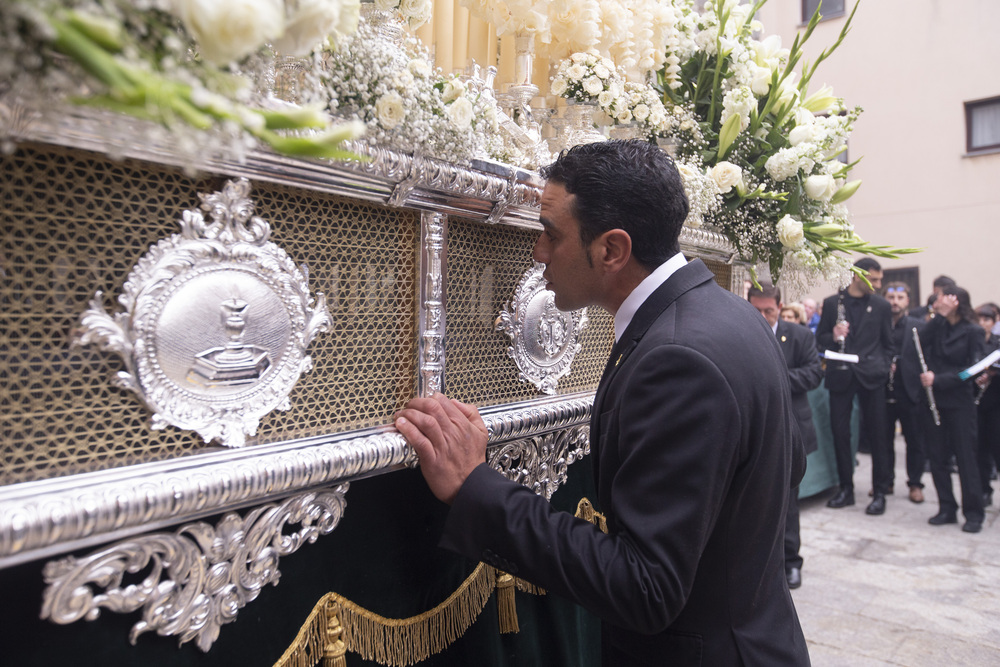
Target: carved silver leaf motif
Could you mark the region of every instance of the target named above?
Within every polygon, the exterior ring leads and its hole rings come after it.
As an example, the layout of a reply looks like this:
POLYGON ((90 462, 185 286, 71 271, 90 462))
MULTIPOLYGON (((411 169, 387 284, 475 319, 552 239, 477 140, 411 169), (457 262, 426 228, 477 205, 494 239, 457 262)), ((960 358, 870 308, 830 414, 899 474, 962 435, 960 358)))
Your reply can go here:
POLYGON ((586 309, 569 312, 560 311, 555 305, 553 293, 545 288, 546 282, 542 276, 545 266, 534 262, 533 267, 526 271, 516 289, 513 299, 500 313, 496 322, 496 330, 506 332, 512 339, 512 345, 508 349, 508 354, 514 361, 522 381, 532 383, 540 392, 554 395, 559 379, 568 373, 573 359, 581 347, 579 338, 587 323, 586 309))
POLYGON ((445 352, 444 348, 445 310, 444 268, 446 257, 445 237, 446 217, 438 213, 424 212, 421 217, 421 314, 419 324, 419 358, 420 370, 418 396, 429 396, 444 390, 445 352))
POLYGON ((264 586, 279 582, 278 560, 334 530, 343 516, 348 483, 330 489, 295 496, 277 505, 260 506, 241 518, 237 513, 226 514, 215 527, 203 522, 185 525, 174 533, 151 533, 122 542, 81 559, 70 557, 47 563, 43 575, 48 587, 44 593, 41 617, 63 625, 85 618, 94 621, 104 609, 122 614, 142 609, 142 619, 133 626, 129 638, 133 646, 140 635, 151 630, 162 636, 177 636, 181 644, 193 639, 201 650, 207 652, 218 637, 221 626, 234 621, 239 611, 258 596, 264 586), (124 585, 125 574, 148 573, 138 585, 124 585), (283 532, 287 525, 301 526, 290 535, 283 532))
POLYGON ((313 367, 305 349, 319 333, 328 329, 331 319, 322 293, 314 301, 309 291, 307 268, 298 268, 284 250, 269 241, 270 225, 255 214, 247 179, 230 180, 220 192, 200 196, 202 210, 184 210, 179 223, 182 231, 158 242, 133 267, 117 300, 124 310, 110 316, 104 309, 99 291, 81 316, 75 342, 82 345, 94 343, 120 356, 127 367, 116 375, 118 386, 136 393, 152 412, 152 427, 159 430, 169 425, 196 431, 206 442, 216 440, 228 447, 244 446, 247 435, 254 435, 262 417, 275 409, 289 410, 289 394, 301 375, 313 367))
POLYGON ((511 480, 521 484, 549 500, 554 492, 568 479, 568 469, 570 465, 590 453, 588 425, 580 425, 569 429, 503 444, 488 452, 488 464, 511 480))

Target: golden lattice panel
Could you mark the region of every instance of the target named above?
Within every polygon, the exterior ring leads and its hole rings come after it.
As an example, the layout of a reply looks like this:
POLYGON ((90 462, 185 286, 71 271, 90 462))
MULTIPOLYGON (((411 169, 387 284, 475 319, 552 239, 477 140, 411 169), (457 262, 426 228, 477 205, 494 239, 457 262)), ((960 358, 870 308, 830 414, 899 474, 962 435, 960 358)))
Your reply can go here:
MULTIPOLYGON (((494 405, 535 398, 540 395, 533 385, 519 380, 517 367, 507 352, 511 338, 495 329, 495 322, 499 314, 513 297, 519 281, 532 264, 531 254, 538 232, 513 227, 490 225, 451 217, 448 223, 448 265, 446 355, 446 392, 457 399, 479 405, 494 405)), ((574 358, 570 372, 558 382, 558 391, 562 393, 596 389, 613 343, 613 320, 606 311, 596 307, 588 309, 589 322, 581 338, 582 349, 574 358)))
MULTIPOLYGON (((24 147, 0 160, 0 337, 0 485, 173 458, 207 449, 196 433, 174 429, 150 430, 148 410, 132 394, 111 385, 122 362, 94 346, 71 348, 71 333, 93 293, 100 290, 109 309, 136 261, 157 241, 179 231, 177 221, 183 211, 199 207, 198 193, 211 193, 221 186, 223 178, 194 179, 169 168, 138 162, 117 162, 86 151, 24 147)), ((272 225, 271 239, 298 263, 308 265, 310 290, 325 293, 334 325, 308 347, 314 366, 291 391, 291 411, 267 414, 249 445, 385 424, 413 393, 415 381, 417 219, 414 214, 329 195, 265 183, 254 183, 251 194, 258 214, 272 225)))

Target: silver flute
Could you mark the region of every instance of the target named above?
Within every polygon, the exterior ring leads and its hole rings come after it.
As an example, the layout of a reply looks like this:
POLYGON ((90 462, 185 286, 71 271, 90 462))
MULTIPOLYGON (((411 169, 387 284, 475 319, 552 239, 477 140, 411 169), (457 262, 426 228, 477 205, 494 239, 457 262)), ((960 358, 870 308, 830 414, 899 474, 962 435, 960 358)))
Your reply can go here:
MULTIPOLYGON (((912 334, 923 373, 929 372, 920 341, 918 332, 916 327, 912 327, 912 334)), ((930 407, 934 418, 935 425, 940 426, 940 417, 934 397, 932 385, 925 387, 930 407)))
POLYGON ((896 403, 895 393, 894 380, 898 358, 898 355, 894 355, 891 362, 887 386, 887 395, 886 403, 896 403))
MULTIPOLYGON (((846 316, 846 312, 843 301, 844 299, 842 291, 838 297, 837 310, 837 319, 836 324, 839 325, 847 322, 846 316)), ((842 355, 846 350, 846 336, 842 336, 837 339, 839 343, 839 351, 842 355)), ((841 369, 847 369, 847 365, 846 362, 841 361, 838 367, 841 369)))
POLYGON ((988 378, 979 387, 974 403, 976 406, 980 405, 980 401, 987 390, 992 380, 991 376, 985 376, 988 378))

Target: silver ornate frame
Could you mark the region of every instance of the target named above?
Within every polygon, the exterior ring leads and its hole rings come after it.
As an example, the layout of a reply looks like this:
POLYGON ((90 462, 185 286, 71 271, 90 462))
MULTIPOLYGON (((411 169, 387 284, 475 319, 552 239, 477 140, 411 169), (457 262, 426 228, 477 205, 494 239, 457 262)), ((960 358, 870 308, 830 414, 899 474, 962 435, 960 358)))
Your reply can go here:
MULTIPOLYGON (((179 459, 0 487, 0 568, 104 544, 88 557, 55 560, 46 567, 45 615, 57 623, 96 617, 103 611, 144 610, 131 636, 150 631, 192 640, 207 651, 220 630, 265 585, 277 581, 279 559, 337 527, 351 479, 394 471, 416 462, 411 450, 391 425, 247 448, 212 451, 179 459), (121 589, 121 573, 141 571, 145 562, 154 567, 140 588, 121 589), (186 596, 168 616, 156 604, 178 585, 186 596), (258 573, 244 585, 233 578, 248 568, 258 573), (191 560, 184 568, 165 564, 180 554, 191 560), (199 520, 226 512, 214 528, 199 520), (208 616, 199 614, 207 600, 217 602, 208 616), (300 525, 295 533, 281 537, 288 524, 300 525)), ((251 152, 241 160, 179 154, 165 141, 151 140, 145 124, 83 108, 26 110, 11 97, 0 98, 0 140, 38 142, 106 153, 232 177, 242 177, 419 210, 422 216, 417 389, 423 396, 444 385, 445 275, 448 215, 536 229, 542 182, 535 173, 488 163, 464 166, 362 146, 352 147, 369 161, 337 164, 292 159, 261 151, 251 152)), ((481 410, 489 431, 489 461, 496 469, 548 498, 565 480, 567 467, 586 454, 593 392, 550 396, 481 410)), ((686 253, 731 262, 735 252, 722 235, 705 229, 683 229, 680 246, 686 253)), ((734 270, 732 290, 740 288, 746 271, 734 270)))
POLYGON ((305 348, 332 324, 323 294, 311 297, 305 264, 300 269, 280 247, 268 241, 271 232, 268 222, 255 215, 247 178, 230 180, 219 193, 199 194, 210 221, 197 208, 184 211, 179 222, 182 231, 160 241, 139 259, 126 280, 118 300, 125 310, 112 316, 104 310, 99 291, 81 317, 73 342, 79 345, 95 343, 121 357, 127 367, 115 377, 118 387, 134 392, 152 412, 152 429, 172 426, 196 431, 207 443, 216 440, 227 447, 242 447, 247 436, 256 434, 261 418, 275 409, 286 411, 291 407, 289 395, 301 375, 313 367, 305 348), (247 344, 246 332, 256 333, 261 346, 247 344), (270 342, 284 338, 284 347, 270 342))

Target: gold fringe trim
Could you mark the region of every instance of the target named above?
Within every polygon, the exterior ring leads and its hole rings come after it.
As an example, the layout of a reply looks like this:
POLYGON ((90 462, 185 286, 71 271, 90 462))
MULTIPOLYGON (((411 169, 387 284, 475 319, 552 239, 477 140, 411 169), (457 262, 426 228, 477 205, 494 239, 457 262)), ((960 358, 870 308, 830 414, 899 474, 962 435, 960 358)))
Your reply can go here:
MULTIPOLYGON (((363 658, 390 667, 407 667, 444 650, 464 634, 476 620, 496 588, 501 633, 519 632, 514 590, 542 596, 546 590, 481 562, 465 581, 445 601, 428 611, 406 619, 386 618, 361 607, 334 592, 327 593, 316 604, 291 644, 273 667, 314 667, 322 661, 324 667, 346 667, 346 652, 355 652, 363 658)), ((595 510, 588 498, 579 500, 575 516, 591 522, 604 532, 608 530, 605 516, 595 510)))

